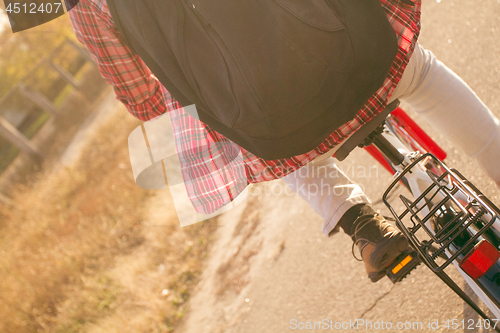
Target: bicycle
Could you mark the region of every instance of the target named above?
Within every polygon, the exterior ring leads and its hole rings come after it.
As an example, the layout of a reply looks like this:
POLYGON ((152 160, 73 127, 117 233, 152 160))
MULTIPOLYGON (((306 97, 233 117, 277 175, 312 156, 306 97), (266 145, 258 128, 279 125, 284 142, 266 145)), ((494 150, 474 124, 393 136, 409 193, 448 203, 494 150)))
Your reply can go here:
POLYGON ((453 264, 473 291, 496 317, 500 320, 500 210, 494 204, 457 170, 449 168, 443 161, 447 155, 399 106, 399 101, 395 100, 382 112, 356 132, 340 147, 334 156, 340 161, 344 160, 355 147, 363 147, 383 166, 395 176, 394 180, 384 193, 382 199, 394 217, 397 226, 408 239, 411 249, 404 252, 389 266, 386 273, 393 283, 399 282, 422 262, 482 317, 486 320, 491 320, 481 309, 449 275, 445 270, 453 264), (399 196, 404 208, 399 210, 389 202, 398 183, 403 184, 413 196, 413 200, 403 195, 399 196))

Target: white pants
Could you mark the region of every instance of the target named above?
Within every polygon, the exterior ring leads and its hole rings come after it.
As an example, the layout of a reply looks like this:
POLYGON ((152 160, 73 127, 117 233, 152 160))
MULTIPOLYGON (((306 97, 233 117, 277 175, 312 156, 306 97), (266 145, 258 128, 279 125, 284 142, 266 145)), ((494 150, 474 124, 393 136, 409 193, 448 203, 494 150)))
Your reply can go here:
MULTIPOLYGON (((437 129, 457 146, 461 147, 469 157, 475 157, 483 169, 494 181, 500 181, 500 169, 499 165, 500 141, 499 121, 479 99, 471 89, 454 73, 434 57, 432 53, 417 45, 404 73, 390 100, 400 99, 408 104, 430 124, 437 129)), ((327 235, 334 229, 338 221, 347 210, 358 203, 370 203, 361 188, 350 180, 336 166, 332 157, 321 156, 295 172, 283 178, 289 187, 309 203, 312 207, 324 220, 322 231, 327 235)))

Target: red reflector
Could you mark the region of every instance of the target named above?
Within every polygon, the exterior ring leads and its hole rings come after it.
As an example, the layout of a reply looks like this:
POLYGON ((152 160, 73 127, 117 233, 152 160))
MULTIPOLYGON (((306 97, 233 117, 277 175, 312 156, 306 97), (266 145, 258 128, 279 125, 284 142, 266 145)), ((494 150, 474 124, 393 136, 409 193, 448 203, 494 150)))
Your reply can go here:
POLYGON ((494 265, 500 257, 500 253, 495 247, 485 240, 483 240, 474 247, 460 263, 460 267, 469 275, 474 279, 477 279, 481 277, 488 271, 490 267, 494 265))

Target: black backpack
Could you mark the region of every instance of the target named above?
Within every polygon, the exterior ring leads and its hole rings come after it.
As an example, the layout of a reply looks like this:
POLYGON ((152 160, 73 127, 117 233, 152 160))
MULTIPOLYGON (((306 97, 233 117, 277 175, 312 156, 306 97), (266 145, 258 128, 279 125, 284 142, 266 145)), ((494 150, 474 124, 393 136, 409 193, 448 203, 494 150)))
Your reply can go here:
POLYGON ((397 39, 379 0, 107 0, 112 17, 127 43, 143 60, 159 80, 182 106, 195 104, 201 121, 257 156, 269 160, 299 155, 314 149, 341 125, 351 120, 373 94, 382 86, 397 52, 397 39))

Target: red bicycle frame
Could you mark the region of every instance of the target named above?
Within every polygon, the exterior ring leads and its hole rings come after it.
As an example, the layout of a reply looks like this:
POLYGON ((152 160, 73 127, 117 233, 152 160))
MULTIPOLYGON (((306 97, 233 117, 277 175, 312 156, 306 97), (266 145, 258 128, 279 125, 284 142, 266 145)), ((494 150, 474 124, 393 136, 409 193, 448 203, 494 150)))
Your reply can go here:
MULTIPOLYGON (((397 107, 390 115, 392 121, 393 121, 398 125, 394 128, 398 135, 405 137, 405 141, 409 143, 412 149, 420 151, 423 154, 427 152, 431 153, 436 156, 439 160, 443 161, 447 155, 445 151, 430 137, 425 132, 417 123, 412 120, 404 110, 399 107, 397 107)), ((392 174, 396 172, 380 151, 372 145, 363 148, 387 170, 392 174)))

